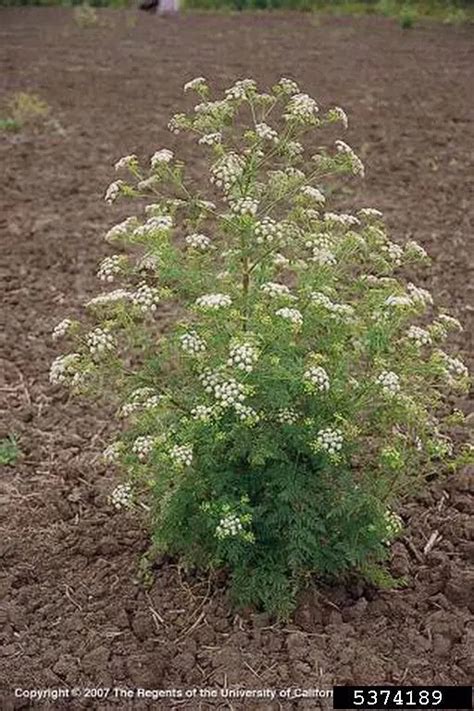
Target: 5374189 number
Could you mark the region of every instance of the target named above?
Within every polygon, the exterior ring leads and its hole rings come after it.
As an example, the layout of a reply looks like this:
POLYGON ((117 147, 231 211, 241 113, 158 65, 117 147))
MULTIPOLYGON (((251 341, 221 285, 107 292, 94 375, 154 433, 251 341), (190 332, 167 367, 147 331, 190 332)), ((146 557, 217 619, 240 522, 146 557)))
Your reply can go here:
POLYGON ((439 686, 435 687, 398 687, 394 686, 354 687, 350 686, 339 687, 334 687, 333 705, 334 709, 398 709, 402 711, 406 709, 460 709, 467 710, 472 709, 472 687, 439 686))

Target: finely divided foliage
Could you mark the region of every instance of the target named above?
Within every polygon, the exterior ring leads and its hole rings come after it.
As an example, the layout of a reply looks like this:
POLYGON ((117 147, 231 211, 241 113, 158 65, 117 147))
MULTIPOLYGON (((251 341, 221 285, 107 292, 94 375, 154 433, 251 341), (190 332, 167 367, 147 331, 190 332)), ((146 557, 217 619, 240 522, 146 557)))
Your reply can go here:
POLYGON ((340 139, 330 149, 306 150, 320 143, 320 131, 331 124, 345 131, 348 117, 339 106, 325 111, 291 79, 281 79, 269 93, 259 93, 253 79, 241 80, 213 101, 204 77, 186 83, 184 91, 200 95, 194 110, 173 116, 168 126, 172 134, 189 133, 210 169, 197 183, 187 176, 184 164, 166 147, 155 152, 147 169, 131 154, 115 164, 121 177, 107 188, 105 201, 146 199, 144 212, 108 229, 106 240, 124 251, 108 257, 99 265, 98 278, 111 288, 86 304, 88 327, 67 318, 54 329, 54 338, 70 338, 74 351, 54 360, 50 380, 93 395, 110 392, 116 401, 122 434, 104 452, 105 461, 124 470, 125 479, 110 497, 116 507, 133 507, 140 500, 148 505, 156 545, 203 567, 225 566, 230 572, 233 596, 241 604, 258 603, 283 615, 288 612, 303 578, 313 572, 327 578, 355 568, 370 576, 403 524, 394 512, 402 495, 439 460, 454 454, 446 429, 453 418, 445 405, 450 389, 466 389, 469 377, 463 362, 442 350, 450 331, 462 328, 454 317, 436 313, 430 293, 400 277, 400 267, 428 260, 423 248, 412 241, 401 247, 388 238, 380 211, 364 207, 353 215, 327 210, 324 184, 328 176, 363 177, 364 165, 349 145, 340 139), (170 306, 177 315, 170 324, 170 306))

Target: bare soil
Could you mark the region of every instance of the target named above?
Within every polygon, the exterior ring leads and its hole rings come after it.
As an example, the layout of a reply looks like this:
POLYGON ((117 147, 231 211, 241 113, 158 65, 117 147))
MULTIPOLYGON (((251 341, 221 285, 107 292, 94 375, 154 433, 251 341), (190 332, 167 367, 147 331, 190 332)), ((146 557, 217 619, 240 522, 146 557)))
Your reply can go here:
MULTIPOLYGON (((281 75, 293 77, 323 104, 344 105, 352 120, 347 139, 366 161, 367 177, 363 184, 338 195, 339 205, 370 205, 383 209, 395 239, 416 238, 433 255, 434 266, 425 283, 466 327, 458 339, 459 352, 472 366, 474 309, 472 168, 474 137, 474 29, 426 23, 404 32, 392 21, 379 18, 312 20, 311 15, 279 14, 191 15, 163 18, 113 11, 99 13, 100 26, 83 31, 73 23, 72 11, 57 9, 1 9, 0 14, 0 87, 5 98, 14 91, 34 91, 49 103, 55 122, 0 137, 0 225, 5 272, 2 404, 5 431, 18 434, 23 455, 16 464, 2 468, 0 482, 0 655, 1 709, 34 708, 32 702, 14 697, 13 688, 117 687, 159 689, 203 687, 328 688, 333 684, 469 684, 473 679, 472 580, 472 470, 434 478, 426 492, 405 504, 401 513, 408 527, 405 537, 393 546, 391 571, 408 579, 405 589, 381 592, 356 584, 349 588, 311 588, 303 593, 293 619, 286 626, 250 609, 237 614, 228 604, 223 581, 183 571, 174 560, 156 560, 154 582, 148 590, 138 580, 138 563, 148 544, 147 534, 137 517, 113 511, 106 501, 114 480, 97 459, 111 433, 110 412, 74 400, 48 383, 48 367, 56 352, 50 330, 63 316, 79 313, 80 304, 97 292, 96 264, 109 250, 100 235, 118 220, 117 209, 108 209, 101 199, 118 157, 133 152, 146 157, 159 147, 180 145, 165 129, 168 116, 181 108, 183 82, 204 74, 220 88, 248 75, 269 86, 281 75), (422 551, 434 530, 442 536, 427 555, 422 551)), ((227 708, 231 709, 330 708, 327 701, 260 702, 178 700, 161 702, 79 699, 41 704, 43 708, 227 708)), ((200 163, 187 147, 184 156, 198 172, 200 163)), ((455 404, 467 412, 473 404, 466 399, 455 404)))

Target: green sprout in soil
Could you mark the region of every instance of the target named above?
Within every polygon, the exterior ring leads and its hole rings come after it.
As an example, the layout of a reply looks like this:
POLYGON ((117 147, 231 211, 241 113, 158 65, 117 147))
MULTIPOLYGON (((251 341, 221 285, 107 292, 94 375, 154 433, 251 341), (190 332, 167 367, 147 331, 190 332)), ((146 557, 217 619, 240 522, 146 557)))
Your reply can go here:
POLYGON ((19 448, 18 443, 16 439, 13 435, 9 435, 9 436, 0 440, 0 466, 4 466, 11 465, 15 464, 21 456, 21 452, 19 448))

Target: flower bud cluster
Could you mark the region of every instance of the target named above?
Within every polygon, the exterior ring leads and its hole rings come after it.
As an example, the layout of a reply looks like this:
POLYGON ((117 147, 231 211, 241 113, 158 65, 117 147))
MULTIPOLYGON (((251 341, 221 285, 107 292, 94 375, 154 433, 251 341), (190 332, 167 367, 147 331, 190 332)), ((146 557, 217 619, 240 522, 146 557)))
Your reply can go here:
POLYGON ((86 342, 90 351, 93 356, 97 355, 101 355, 109 351, 112 351, 115 347, 115 341, 110 331, 101 328, 97 328, 87 334, 86 335, 86 342))
POLYGON ((308 125, 316 123, 316 116, 319 111, 316 101, 308 95, 300 93, 293 95, 289 101, 283 118, 288 121, 294 121, 299 123, 308 125))
POLYGON ((408 328, 407 337, 415 343, 419 347, 426 345, 430 345, 432 343, 432 339, 430 334, 427 330, 417 326, 413 325, 408 328))
POLYGON ((65 318, 56 325, 53 330, 52 335, 53 340, 55 341, 62 338, 67 335, 74 323, 71 319, 65 318))
POLYGON ((290 408, 284 408, 277 411, 275 417, 276 421, 282 424, 295 424, 298 419, 298 414, 294 409, 290 408))
POLYGON ((273 298, 286 297, 286 298, 295 299, 296 297, 292 295, 290 290, 288 286, 275 282, 267 282, 262 284, 260 288, 264 293, 273 298))
POLYGON ((278 133, 267 124, 264 122, 256 124, 255 131, 258 137, 263 140, 268 140, 274 142, 278 142, 278 133))
POLYGON ((155 443, 154 438, 150 436, 138 436, 135 440, 132 446, 132 450, 137 456, 140 461, 144 461, 148 458, 152 451, 155 443))
POLYGON ((217 293, 215 294, 207 294, 197 298, 195 304, 199 307, 208 310, 218 310, 218 309, 230 306, 232 302, 230 295, 217 293))
POLYGON ((250 343, 234 344, 230 349, 227 365, 235 367, 248 373, 252 372, 253 368, 259 357, 259 351, 250 343))
POLYGON ((304 372, 304 378, 310 390, 316 389, 322 392, 328 391, 330 387, 330 382, 329 377, 325 369, 320 366, 311 366, 304 372))
POLYGON ((282 225, 269 217, 265 217, 256 223, 254 228, 254 232, 257 244, 270 244, 281 241, 283 238, 283 232, 282 225))
POLYGON ((337 140, 335 143, 338 152, 348 158, 350 167, 353 174, 364 178, 365 173, 365 169, 363 164, 360 158, 356 154, 353 150, 348 144, 341 140, 337 140))
POLYGON ((176 445, 172 447, 170 453, 170 457, 178 464, 184 466, 189 466, 192 464, 193 456, 193 447, 190 445, 176 445))
POLYGON ((114 167, 116 171, 121 171, 119 170, 133 168, 138 165, 138 160, 136 154, 127 155, 122 157, 116 162, 114 167))
POLYGON ((137 218, 132 216, 126 219, 125 220, 109 229, 105 236, 105 241, 110 242, 114 242, 125 238, 133 232, 137 226, 137 218))
POLYGON ((235 153, 229 153, 218 161, 216 164, 211 167, 211 182, 223 190, 227 193, 239 179, 241 176, 243 171, 244 165, 242 158, 235 153))
POLYGON ((190 331, 180 336, 181 347, 183 351, 191 355, 195 356, 206 351, 206 342, 194 331, 190 331))
POLYGON ((167 164, 172 161, 174 155, 172 151, 168 149, 162 149, 155 152, 151 158, 150 164, 153 169, 157 168, 163 164, 167 164))
POLYGON ((102 454, 102 458, 105 463, 110 464, 116 464, 119 462, 120 456, 123 450, 123 443, 119 440, 108 445, 105 449, 102 454))
POLYGON ((259 205, 258 201, 250 197, 244 197, 236 200, 232 200, 230 203, 231 212, 236 215, 243 216, 255 216, 258 210, 259 205))
POLYGON ((301 312, 297 309, 285 307, 276 311, 276 315, 280 316, 282 318, 289 321, 296 326, 301 326, 303 322, 303 316, 301 312))
POLYGON ((68 384, 77 374, 80 361, 80 354, 76 353, 71 353, 65 355, 56 357, 52 363, 49 375, 50 382, 53 384, 68 384))
POLYGON ((191 410, 191 415, 193 419, 198 420, 204 422, 209 422, 213 417, 216 413, 216 408, 212 406, 198 405, 191 410))
POLYGON ((131 293, 131 299, 133 304, 139 308, 141 312, 146 313, 156 311, 159 300, 159 293, 157 289, 149 286, 145 283, 142 283, 135 291, 131 293))
POLYGON ((125 508, 131 508, 133 504, 133 494, 131 485, 128 483, 117 485, 110 495, 110 502, 112 506, 119 510, 125 508))
POLYGON ((301 194, 305 197, 309 198, 317 203, 324 204, 325 202, 325 197, 321 191, 317 187, 306 185, 301 188, 301 194))
POLYGON ((194 233, 185 237, 185 241, 186 245, 191 248, 203 251, 207 250, 211 245, 211 239, 207 236, 203 234, 198 233, 194 233))
POLYGON ((221 518, 217 527, 215 534, 218 539, 223 539, 229 537, 238 536, 243 530, 243 526, 238 515, 230 513, 221 518))
POLYGON ((377 384, 381 387, 384 394, 390 397, 397 395, 400 391, 400 380, 398 375, 392 371, 383 371, 377 378, 377 384))
POLYGON ((110 283, 114 281, 115 277, 121 273, 126 262, 126 257, 122 255, 114 255, 107 257, 101 262, 97 275, 100 280, 110 283))
POLYGON ((343 434, 341 430, 337 428, 329 428, 331 427, 320 430, 316 439, 313 447, 316 451, 323 450, 327 452, 330 456, 334 456, 342 449, 343 443, 343 434))
POLYGON ((211 146, 220 144, 222 140, 222 136, 221 132, 214 132, 212 133, 205 134, 199 138, 198 143, 201 145, 207 145, 211 146))
POLYGON ((239 402, 236 402, 233 407, 240 421, 241 421, 247 425, 252 426, 256 424, 261 420, 260 416, 256 410, 250 406, 243 404, 239 402))

